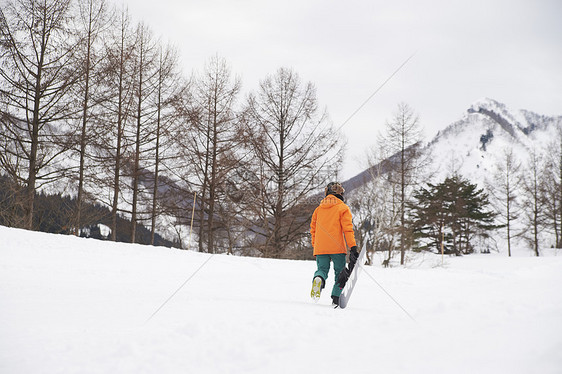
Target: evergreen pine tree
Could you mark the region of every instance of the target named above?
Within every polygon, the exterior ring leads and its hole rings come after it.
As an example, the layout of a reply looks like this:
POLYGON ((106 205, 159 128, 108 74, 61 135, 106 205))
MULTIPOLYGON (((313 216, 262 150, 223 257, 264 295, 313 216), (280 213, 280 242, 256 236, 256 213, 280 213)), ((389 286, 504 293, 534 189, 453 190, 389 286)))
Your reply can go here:
POLYGON ((474 252, 473 239, 477 236, 488 237, 490 231, 499 227, 493 224, 496 213, 487 210, 489 204, 488 195, 476 185, 457 175, 447 178, 440 184, 428 184, 428 188, 420 188, 414 195, 414 201, 411 205, 412 213, 412 225, 418 244, 418 250, 430 250, 434 248, 440 252, 442 240, 446 253, 460 255, 474 252))

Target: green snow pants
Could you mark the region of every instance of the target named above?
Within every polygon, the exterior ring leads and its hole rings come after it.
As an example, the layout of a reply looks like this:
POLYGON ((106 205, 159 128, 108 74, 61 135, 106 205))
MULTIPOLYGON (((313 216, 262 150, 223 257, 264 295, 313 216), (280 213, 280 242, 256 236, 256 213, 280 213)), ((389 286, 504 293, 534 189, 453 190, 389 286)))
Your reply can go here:
POLYGON ((334 264, 334 270, 335 282, 332 291, 331 295, 340 297, 342 290, 337 283, 337 279, 339 274, 344 268, 346 264, 346 254, 341 253, 339 254, 328 254, 316 255, 317 270, 314 275, 314 277, 319 276, 324 280, 324 284, 327 279, 330 268, 330 262, 332 261, 334 264))

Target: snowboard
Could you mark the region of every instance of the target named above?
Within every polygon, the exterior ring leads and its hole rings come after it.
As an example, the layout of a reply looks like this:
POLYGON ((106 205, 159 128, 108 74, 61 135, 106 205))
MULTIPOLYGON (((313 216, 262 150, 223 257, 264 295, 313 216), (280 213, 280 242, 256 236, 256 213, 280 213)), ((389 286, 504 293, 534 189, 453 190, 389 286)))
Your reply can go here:
POLYGON ((343 289, 339 299, 339 308, 345 309, 351 296, 354 288, 357 281, 359 272, 362 267, 366 253, 366 247, 364 244, 358 257, 355 265, 343 289))

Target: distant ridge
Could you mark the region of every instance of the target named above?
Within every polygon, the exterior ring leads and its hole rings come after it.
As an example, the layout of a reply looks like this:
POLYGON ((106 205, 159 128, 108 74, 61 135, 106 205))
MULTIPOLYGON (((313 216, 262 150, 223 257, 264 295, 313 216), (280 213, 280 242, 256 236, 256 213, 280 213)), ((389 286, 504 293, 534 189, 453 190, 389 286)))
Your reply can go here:
MULTIPOLYGON (((463 116, 436 134, 423 148, 423 152, 431 154, 433 160, 430 168, 437 171, 437 180, 444 179, 446 175, 451 169, 480 184, 486 179, 492 165, 497 162, 505 148, 512 147, 520 159, 525 162, 531 149, 545 150, 557 130, 562 129, 562 116, 549 116, 541 115, 525 109, 515 110, 509 108, 504 104, 491 98, 485 98, 475 102, 468 108, 463 116), (453 158, 458 165, 451 165, 453 158)), ((361 187, 371 180, 372 171, 381 165, 376 165, 363 171, 342 183, 348 193, 361 187)), ((384 161, 390 165, 392 157, 384 161)))

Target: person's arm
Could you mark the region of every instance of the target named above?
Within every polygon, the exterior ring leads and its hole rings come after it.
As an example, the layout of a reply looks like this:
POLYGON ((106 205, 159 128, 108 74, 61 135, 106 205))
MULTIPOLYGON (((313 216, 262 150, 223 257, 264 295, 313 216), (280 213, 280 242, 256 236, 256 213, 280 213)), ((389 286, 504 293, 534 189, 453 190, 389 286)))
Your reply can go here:
POLYGON ((346 207, 342 215, 341 222, 342 226, 342 230, 347 244, 350 248, 349 262, 348 266, 341 271, 338 277, 337 282, 339 284, 340 288, 344 287, 356 263, 358 256, 357 246, 354 235, 352 220, 352 216, 349 207, 346 207))
POLYGON ((314 249, 315 241, 316 228, 317 216, 317 210, 315 210, 312 217, 311 222, 310 229, 312 246, 314 249))
POLYGON ((342 230, 347 244, 350 248, 358 246, 357 245, 355 240, 352 219, 352 215, 350 209, 346 205, 346 209, 343 212, 341 219, 342 230))

